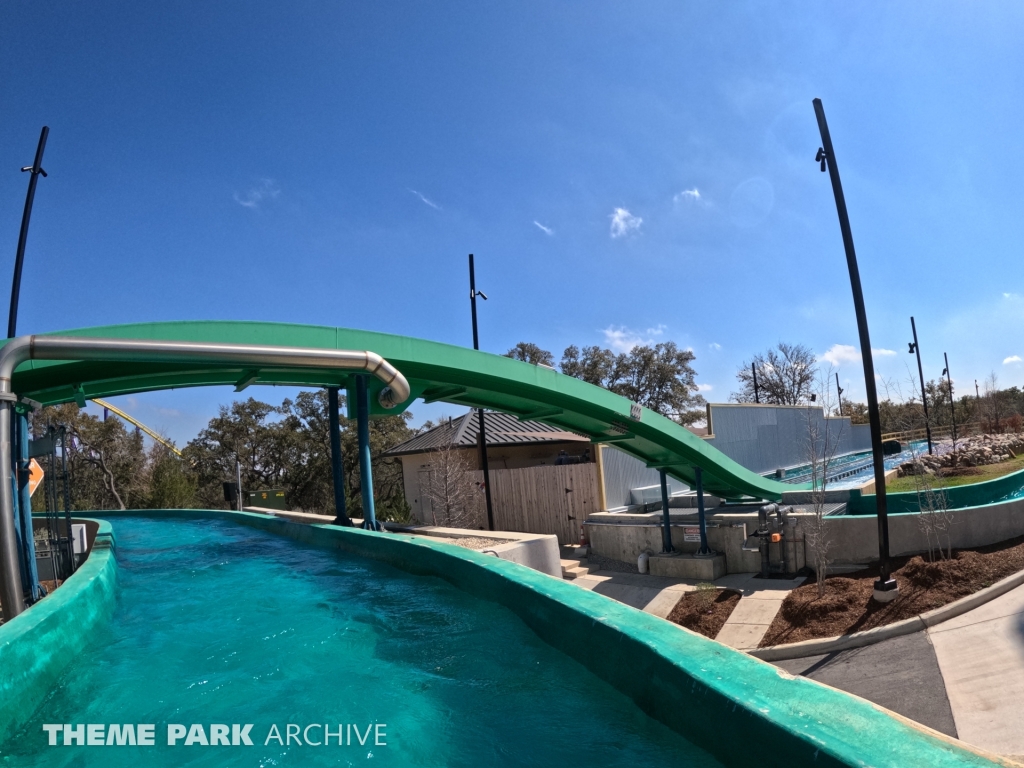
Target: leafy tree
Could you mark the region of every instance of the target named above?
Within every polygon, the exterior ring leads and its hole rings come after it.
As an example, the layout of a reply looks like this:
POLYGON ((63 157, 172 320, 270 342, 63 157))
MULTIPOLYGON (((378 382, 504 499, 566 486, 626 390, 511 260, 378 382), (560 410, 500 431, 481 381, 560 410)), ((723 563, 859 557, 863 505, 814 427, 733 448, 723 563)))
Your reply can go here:
POLYGON ((554 363, 554 359, 552 353, 539 347, 535 344, 527 342, 518 342, 516 346, 506 352, 504 356, 532 364, 553 367, 554 363))
MULTIPOLYGON (((236 456, 241 463, 243 489, 283 487, 290 507, 309 512, 331 514, 335 513, 326 390, 301 392, 294 401, 287 399, 277 407, 251 398, 222 407, 219 414, 182 452, 197 475, 198 500, 204 507, 223 508, 222 482, 235 478, 236 456)), ((407 425, 411 413, 370 420, 370 444, 376 515, 381 520, 408 520, 409 508, 405 500, 401 465, 397 460, 383 457, 383 453, 415 434, 407 425)), ((354 422, 342 416, 340 420, 347 511, 350 516, 362 517, 357 433, 354 422)))
POLYGON ((194 508, 196 504, 197 488, 196 477, 185 462, 164 446, 156 444, 150 452, 148 509, 183 509, 194 508))
POLYGON ((816 374, 816 359, 812 351, 804 345, 780 342, 777 347, 756 355, 739 369, 736 376, 741 390, 731 394, 730 400, 740 403, 755 403, 754 376, 752 368, 756 369, 758 398, 761 403, 784 405, 800 405, 810 401, 816 374))
POLYGON ((616 354, 610 350, 594 346, 580 349, 572 345, 565 350, 560 366, 561 372, 608 389, 652 410, 656 411, 685 425, 692 424, 704 417, 704 399, 698 393, 692 362, 696 359, 691 350, 681 349, 672 341, 651 346, 639 345, 624 353, 616 354))
MULTIPOLYGON (((144 508, 148 503, 148 459, 141 436, 134 430, 129 431, 120 419, 110 418, 105 421, 82 411, 73 402, 44 408, 33 413, 30 418, 31 434, 42 436, 49 425, 63 424, 67 428, 68 442, 68 470, 72 487, 72 508, 77 511, 111 509, 144 508)), ((36 494, 39 498, 38 505, 43 503, 42 494, 36 494)))

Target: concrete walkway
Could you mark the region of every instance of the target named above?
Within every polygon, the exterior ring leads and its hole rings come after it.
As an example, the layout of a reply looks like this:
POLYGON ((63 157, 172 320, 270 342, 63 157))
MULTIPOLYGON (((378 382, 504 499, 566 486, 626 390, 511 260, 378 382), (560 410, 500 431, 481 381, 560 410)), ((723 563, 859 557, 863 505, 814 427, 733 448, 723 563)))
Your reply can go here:
POLYGON ((716 586, 734 589, 741 593, 741 598, 715 639, 731 647, 742 650, 756 648, 772 623, 788 593, 804 582, 804 576, 792 580, 755 578, 755 573, 742 574, 730 574, 715 581, 716 586))
POLYGON ((1024 622, 1024 586, 1015 589, 976 609, 929 629, 928 634, 935 652, 959 738, 978 747, 1024 762, 1024 622))
POLYGON ((598 570, 573 579, 572 583, 662 618, 666 618, 685 592, 693 590, 698 582, 691 580, 685 580, 630 573, 598 570))

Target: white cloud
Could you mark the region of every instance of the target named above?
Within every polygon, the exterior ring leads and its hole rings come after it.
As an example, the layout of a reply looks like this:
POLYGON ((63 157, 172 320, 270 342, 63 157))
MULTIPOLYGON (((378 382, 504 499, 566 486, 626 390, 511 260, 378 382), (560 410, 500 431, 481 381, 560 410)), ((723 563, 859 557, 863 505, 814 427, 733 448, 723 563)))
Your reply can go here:
POLYGON ((657 343, 656 338, 663 335, 667 327, 660 323, 657 327, 647 329, 643 333, 629 329, 624 326, 610 326, 602 331, 605 337, 605 345, 610 349, 619 353, 627 352, 637 346, 647 346, 657 343))
POLYGON ((862 358, 858 349, 849 345, 835 344, 820 357, 835 366, 841 366, 845 363, 859 362, 862 358))
POLYGON ((632 215, 627 209, 621 208, 616 208, 610 216, 611 222, 610 234, 612 238, 617 238, 622 237, 634 231, 639 231, 641 225, 644 220, 640 217, 632 215))
POLYGON ((264 201, 274 199, 280 194, 280 190, 272 179, 262 179, 258 185, 249 189, 243 196, 236 192, 233 197, 236 202, 244 207, 252 209, 258 208, 264 201))
MULTIPOLYGON (((835 366, 841 366, 845 363, 859 363, 862 359, 859 349, 850 345, 835 344, 820 357, 835 366)), ((872 353, 874 357, 892 357, 897 355, 896 351, 883 348, 872 348, 872 353)))
POLYGON ((708 392, 712 390, 713 386, 709 384, 697 384, 697 390, 701 392, 708 392))
POLYGON ((1024 362, 1019 355, 1013 355, 1008 357, 1003 360, 1003 364, 1005 365, 1024 362))
POLYGON ((410 193, 418 197, 422 202, 436 210, 442 210, 441 206, 435 203, 420 192, 410 188, 406 188, 410 193))
POLYGON ((696 187, 692 189, 682 191, 673 196, 673 202, 678 203, 676 204, 689 202, 694 203, 708 204, 709 201, 704 197, 696 187))
POLYGON ((713 342, 708 345, 710 350, 711 349, 717 351, 721 350, 722 349, 722 345, 716 342, 713 342))
POLYGON ((548 236, 552 236, 555 234, 553 229, 546 226, 535 220, 533 222, 535 225, 537 227, 548 236))

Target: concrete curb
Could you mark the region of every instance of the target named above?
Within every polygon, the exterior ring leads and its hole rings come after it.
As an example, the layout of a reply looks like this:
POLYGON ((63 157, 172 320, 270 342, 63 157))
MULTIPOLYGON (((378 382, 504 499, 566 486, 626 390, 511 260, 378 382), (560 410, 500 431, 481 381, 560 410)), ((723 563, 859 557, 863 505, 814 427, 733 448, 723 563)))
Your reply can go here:
POLYGON ((778 661, 831 653, 874 644, 890 638, 914 633, 928 628, 963 614, 1004 594, 1024 583, 1024 571, 1019 571, 986 588, 948 604, 911 618, 873 629, 832 638, 824 638, 749 650, 748 654, 765 661, 778 661))

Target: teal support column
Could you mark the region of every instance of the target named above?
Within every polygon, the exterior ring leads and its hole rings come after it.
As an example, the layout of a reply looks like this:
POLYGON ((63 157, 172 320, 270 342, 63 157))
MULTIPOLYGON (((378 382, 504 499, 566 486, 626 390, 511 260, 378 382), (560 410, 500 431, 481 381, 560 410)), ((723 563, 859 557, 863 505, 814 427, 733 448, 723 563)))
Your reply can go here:
POLYGON ((350 527, 353 525, 346 512, 346 505, 345 498, 339 411, 339 389, 331 386, 328 390, 328 400, 332 477, 336 509, 336 516, 334 524, 350 527))
POLYGON ((363 528, 370 530, 380 530, 380 526, 376 520, 374 504, 371 456, 369 441, 369 401, 366 375, 359 375, 355 377, 356 389, 357 432, 358 436, 361 496, 364 517, 363 528))
POLYGON ((31 508, 31 498, 29 488, 29 470, 30 466, 29 449, 28 418, 26 413, 18 411, 15 416, 15 427, 17 434, 16 466, 18 510, 21 518, 22 538, 22 548, 25 564, 25 587, 31 592, 31 602, 37 601, 41 595, 37 569, 31 508))

